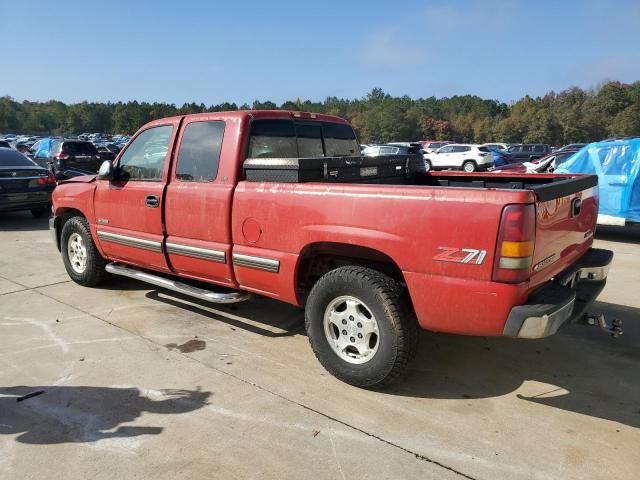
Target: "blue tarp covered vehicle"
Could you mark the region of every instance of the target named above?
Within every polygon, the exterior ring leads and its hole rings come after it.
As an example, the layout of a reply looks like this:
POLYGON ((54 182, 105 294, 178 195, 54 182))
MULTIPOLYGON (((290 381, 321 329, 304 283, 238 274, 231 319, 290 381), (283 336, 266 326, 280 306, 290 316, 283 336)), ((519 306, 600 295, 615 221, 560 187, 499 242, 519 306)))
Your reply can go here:
POLYGON ((599 181, 600 205, 599 210, 598 223, 608 225, 624 225, 629 222, 640 222, 640 138, 635 139, 606 141, 591 143, 561 164, 554 173, 582 173, 597 174, 599 181))

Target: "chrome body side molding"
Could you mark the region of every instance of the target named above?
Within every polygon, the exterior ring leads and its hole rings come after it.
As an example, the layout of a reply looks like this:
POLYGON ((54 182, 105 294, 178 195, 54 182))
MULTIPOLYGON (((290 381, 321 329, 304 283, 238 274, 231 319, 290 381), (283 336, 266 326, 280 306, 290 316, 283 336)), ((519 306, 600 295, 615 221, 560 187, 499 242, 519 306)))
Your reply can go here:
POLYGON ((150 240, 119 234, 98 230, 97 235, 100 240, 123 245, 147 250, 158 253, 162 253, 162 243, 157 241, 150 240))
POLYGON ((279 273, 280 261, 278 260, 272 259, 237 253, 233 253, 232 257, 234 265, 246 267, 275 273, 279 273))
POLYGON ((172 254, 190 257, 222 263, 226 263, 226 255, 224 251, 215 250, 191 246, 170 242, 166 242, 166 249, 167 253, 172 254))

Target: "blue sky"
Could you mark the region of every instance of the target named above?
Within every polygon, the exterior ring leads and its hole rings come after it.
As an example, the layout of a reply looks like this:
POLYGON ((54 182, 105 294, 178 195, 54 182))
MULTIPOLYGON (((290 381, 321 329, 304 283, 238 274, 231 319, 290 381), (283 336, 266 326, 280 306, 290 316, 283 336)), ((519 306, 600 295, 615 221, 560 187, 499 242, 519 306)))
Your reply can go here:
POLYGON ((475 94, 508 102, 526 94, 539 95, 571 86, 594 87, 608 78, 630 82, 640 79, 640 1, 527 1, 505 0, 469 1, 267 1, 218 2, 212 1, 104 1, 96 2, 4 0, 0 6, 3 60, 0 67, 0 93, 20 100, 105 101, 161 101, 180 104, 193 101, 211 104, 225 101, 250 103, 256 99, 280 102, 297 98, 321 100, 328 96, 359 98, 376 86, 391 94, 418 97, 475 94))

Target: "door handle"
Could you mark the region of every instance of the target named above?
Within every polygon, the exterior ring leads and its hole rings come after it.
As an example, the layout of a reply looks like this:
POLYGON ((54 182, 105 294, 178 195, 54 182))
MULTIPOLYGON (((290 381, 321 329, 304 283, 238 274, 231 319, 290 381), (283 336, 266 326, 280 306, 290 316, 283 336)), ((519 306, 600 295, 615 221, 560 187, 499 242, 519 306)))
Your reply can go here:
POLYGON ((147 195, 145 199, 145 203, 147 207, 152 208, 157 208, 159 205, 159 196, 155 195, 147 195))

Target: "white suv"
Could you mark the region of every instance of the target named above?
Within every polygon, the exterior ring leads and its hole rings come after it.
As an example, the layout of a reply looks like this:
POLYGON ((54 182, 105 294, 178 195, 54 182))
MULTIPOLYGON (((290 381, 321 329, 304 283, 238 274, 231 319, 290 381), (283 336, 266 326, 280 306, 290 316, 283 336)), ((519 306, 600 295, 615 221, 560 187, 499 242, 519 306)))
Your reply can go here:
POLYGON ((490 150, 484 146, 468 144, 450 144, 440 148, 432 153, 425 153, 424 157, 426 170, 455 169, 461 169, 466 172, 474 172, 480 170, 486 170, 493 166, 493 157, 490 150))

